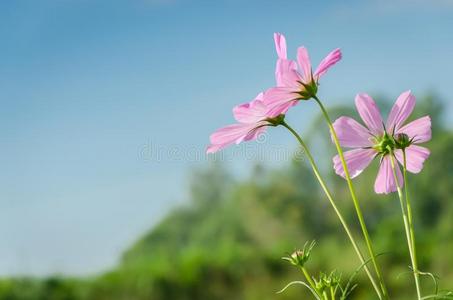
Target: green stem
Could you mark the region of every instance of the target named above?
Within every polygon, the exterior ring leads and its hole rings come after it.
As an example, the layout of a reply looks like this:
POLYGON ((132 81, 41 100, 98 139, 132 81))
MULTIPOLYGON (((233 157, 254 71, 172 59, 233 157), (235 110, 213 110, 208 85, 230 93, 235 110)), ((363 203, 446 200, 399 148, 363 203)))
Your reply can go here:
POLYGON ((295 137, 298 141, 302 147, 309 161, 313 171, 319 183, 338 217, 346 233, 350 240, 355 251, 361 262, 364 266, 365 271, 369 278, 379 298, 379 299, 383 299, 379 287, 371 273, 368 267, 361 251, 353 236, 349 227, 333 199, 332 195, 322 177, 312 155, 311 154, 308 147, 296 131, 286 123, 287 122, 282 121, 281 125, 288 129, 295 137))
POLYGON ((333 287, 330 287, 331 299, 334 300, 335 300, 335 291, 333 287))
POLYGON ((421 299, 420 287, 419 286, 418 270, 416 270, 416 262, 414 265, 414 256, 413 245, 410 231, 410 227, 403 200, 403 195, 397 175, 395 165, 394 156, 392 151, 389 152, 390 160, 393 173, 400 202, 401 210, 402 210, 403 220, 409 251, 410 256, 414 273, 414 276, 416 287, 418 299, 421 299))
POLYGON ((421 292, 419 274, 416 250, 415 237, 411 205, 408 193, 407 172, 407 159, 405 150, 403 148, 403 172, 404 188, 406 205, 408 218, 410 238, 411 245, 412 251, 412 265, 414 274, 414 278, 416 286, 417 291, 418 299, 421 299, 421 292))
POLYGON ((344 156, 338 137, 334 129, 333 125, 327 112, 320 100, 315 96, 314 98, 318 104, 327 122, 329 128, 332 134, 333 139, 338 153, 342 164, 343 169, 345 173, 345 177, 347 182, 356 212, 366 243, 377 276, 381 287, 382 293, 384 299, 388 299, 388 295, 387 291, 380 268, 376 260, 376 256, 373 248, 369 233, 361 210, 349 172, 344 156))
POLYGON ((315 292, 319 295, 318 296, 322 297, 322 295, 318 292, 315 284, 313 280, 309 274, 305 267, 301 267, 301 269, 306 279, 315 292))
POLYGON ((309 274, 306 268, 305 267, 301 267, 301 269, 305 277, 309 284, 312 288, 313 290, 320 298, 321 299, 323 298, 323 294, 320 293, 316 287, 316 285, 315 283, 309 274))

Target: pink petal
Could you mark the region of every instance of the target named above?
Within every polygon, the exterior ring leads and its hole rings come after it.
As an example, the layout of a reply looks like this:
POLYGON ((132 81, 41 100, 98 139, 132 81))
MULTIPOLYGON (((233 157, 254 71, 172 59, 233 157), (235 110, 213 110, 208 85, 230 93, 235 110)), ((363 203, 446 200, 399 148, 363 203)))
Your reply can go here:
MULTIPOLYGON (((267 130, 267 126, 259 126, 257 127, 256 127, 247 134, 242 141, 249 141, 257 139, 257 138, 267 130)), ((263 125, 264 125, 264 123, 260 124, 263 125)))
POLYGON ((267 117, 275 117, 281 114, 285 114, 289 108, 297 104, 298 102, 297 97, 298 99, 298 94, 294 90, 294 88, 282 87, 275 87, 266 91, 264 95, 264 102, 268 109, 267 117))
POLYGON ((431 119, 428 115, 415 120, 407 124, 399 129, 396 133, 403 133, 407 134, 410 138, 414 139, 414 143, 423 143, 429 141, 431 138, 431 119))
POLYGON ((263 98, 263 93, 259 93, 253 101, 239 105, 233 108, 233 114, 236 120, 241 123, 256 123, 266 118, 267 118, 267 113, 268 109, 262 100, 263 98))
POLYGON ((338 137, 340 142, 340 145, 344 147, 354 148, 357 147, 369 147, 373 145, 371 140, 372 136, 368 130, 352 118, 348 117, 342 116, 334 122, 333 126, 338 137))
POLYGON ((207 154, 211 154, 217 152, 221 150, 227 146, 229 145, 227 144, 226 144, 212 145, 212 144, 207 147, 206 152, 207 154))
POLYGON ((365 94, 358 94, 355 99, 356 108, 359 114, 366 125, 371 131, 375 135, 381 135, 384 131, 383 122, 380 111, 375 102, 369 95, 365 94))
POLYGON ((316 70, 314 74, 314 78, 316 81, 327 72, 329 68, 335 64, 340 60, 341 60, 342 56, 341 49, 337 48, 327 55, 321 62, 316 70))
POLYGON ((283 59, 287 59, 287 52, 286 39, 284 35, 280 33, 274 33, 274 39, 276 50, 277 53, 279 58, 283 59))
POLYGON ((255 124, 232 124, 219 129, 212 133, 210 137, 211 144, 215 144, 234 143, 238 140, 241 140, 249 131, 255 127, 255 124))
MULTIPOLYGON (((422 170, 424 162, 429 156, 431 152, 427 148, 415 145, 412 145, 405 149, 406 155, 406 160, 407 170, 412 173, 418 173, 422 170)), ((401 165, 404 165, 404 162, 402 150, 395 151, 395 155, 401 165)))
MULTIPOLYGON (((351 178, 358 176, 370 163, 376 155, 376 151, 372 149, 356 149, 344 152, 345 161, 350 174, 351 178)), ((345 178, 345 174, 339 155, 336 155, 333 159, 335 173, 345 178)))
POLYGON ((212 145, 208 146, 207 153, 212 153, 220 150, 224 148, 229 145, 236 143, 237 144, 246 139, 250 134, 250 132, 254 130, 257 126, 257 124, 233 124, 219 129, 212 134, 211 133, 210 140, 211 144, 212 145))
POLYGON ((311 64, 308 53, 307 49, 304 47, 299 47, 297 53, 297 60, 302 72, 303 81, 304 83, 308 83, 312 81, 312 73, 311 64))
POLYGON ((282 59, 278 59, 277 61, 275 73, 277 86, 282 87, 297 87, 300 85, 299 81, 303 80, 297 71, 297 66, 295 62, 290 60, 282 59))
MULTIPOLYGON (((376 193, 381 194, 383 193, 386 194, 397 191, 397 187, 395 179, 391 165, 390 156, 386 155, 382 159, 374 187, 376 193)), ((400 188, 403 184, 403 179, 401 171, 399 165, 395 160, 395 165, 398 181, 398 185, 400 188)))
POLYGON ((386 126, 387 132, 392 133, 398 131, 404 122, 409 116, 412 112, 415 106, 416 101, 414 96, 412 95, 410 90, 405 92, 404 92, 399 96, 391 110, 387 120, 386 126))

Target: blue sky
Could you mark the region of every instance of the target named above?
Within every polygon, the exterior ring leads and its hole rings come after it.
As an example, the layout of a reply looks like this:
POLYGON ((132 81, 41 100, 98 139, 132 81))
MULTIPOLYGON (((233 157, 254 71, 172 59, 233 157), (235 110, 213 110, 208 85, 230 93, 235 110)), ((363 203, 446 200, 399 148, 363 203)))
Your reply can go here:
MULTIPOLYGON (((320 94, 327 103, 338 104, 340 100, 352 99, 357 92, 382 93, 393 98, 409 88, 418 96, 434 90, 446 100, 448 116, 453 114, 453 107, 448 100, 452 98, 453 2, 447 0, 419 1, 400 0, 388 1, 268 1, 212 0, 208 1, 172 0, 58 0, 26 1, 0 1, 0 126, 1 130, 0 166, 0 275, 24 274, 45 275, 54 273, 85 274, 100 272, 114 265, 121 252, 176 205, 187 200, 187 180, 191 169, 208 164, 203 153, 210 132, 233 121, 230 112, 233 105, 250 100, 263 89, 272 86, 275 58, 272 33, 278 31, 286 34, 291 56, 300 44, 307 46, 315 63, 334 48, 341 47, 345 58, 323 78, 320 94)), ((317 108, 309 103, 297 108, 288 118, 302 133, 317 108)), ((245 145, 226 151, 238 157, 228 165, 241 175, 246 171, 254 159, 242 155, 245 145)), ((267 137, 271 145, 294 146, 291 137, 276 131, 267 137)))

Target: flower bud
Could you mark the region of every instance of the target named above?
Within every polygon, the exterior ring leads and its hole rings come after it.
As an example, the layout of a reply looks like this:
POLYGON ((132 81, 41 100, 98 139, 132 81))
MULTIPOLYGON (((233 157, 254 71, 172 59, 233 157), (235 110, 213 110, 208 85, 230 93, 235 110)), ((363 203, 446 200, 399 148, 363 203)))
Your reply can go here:
POLYGON ((342 275, 338 274, 335 270, 328 275, 324 273, 320 273, 319 278, 317 281, 315 278, 315 286, 318 291, 322 292, 326 289, 335 288, 340 284, 341 280, 341 276, 342 275))
POLYGON ((411 145, 412 141, 407 134, 402 133, 395 135, 396 148, 400 149, 404 149, 411 145))
MULTIPOLYGON (((322 278, 319 279, 321 280, 316 280, 315 278, 315 286, 316 290, 322 293, 326 288, 326 284, 325 286, 323 279, 322 281, 322 278)), ((321 276, 324 274, 322 272, 321 276)))
POLYGON ((314 247, 315 243, 314 241, 309 244, 307 242, 304 246, 302 250, 298 250, 294 251, 291 255, 287 257, 283 257, 283 259, 289 261, 292 265, 300 267, 304 267, 305 264, 308 260, 310 256, 312 248, 314 247))

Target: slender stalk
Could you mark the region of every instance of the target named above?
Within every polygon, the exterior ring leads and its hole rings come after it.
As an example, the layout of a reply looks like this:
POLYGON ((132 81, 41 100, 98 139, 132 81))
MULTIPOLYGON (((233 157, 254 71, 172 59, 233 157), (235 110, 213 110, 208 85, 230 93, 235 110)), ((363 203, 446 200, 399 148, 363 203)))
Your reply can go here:
POLYGON ((310 276, 308 272, 305 267, 301 267, 301 271, 302 271, 306 279, 310 285, 316 293, 317 294, 322 298, 323 296, 324 295, 320 294, 316 287, 316 285, 312 278, 310 276))
POLYGON ((330 287, 330 291, 331 297, 332 300, 335 300, 335 291, 333 287, 330 287))
POLYGON ((409 195, 408 189, 407 170, 407 158, 405 150, 403 148, 403 169, 404 187, 406 204, 408 215, 409 226, 412 246, 413 260, 414 277, 416 284, 418 297, 421 299, 421 292, 418 266, 417 257, 415 238, 414 228, 412 214, 412 210, 409 195))
POLYGON ((390 154, 391 165, 396 184, 402 212, 405 230, 413 271, 417 294, 418 299, 421 299, 421 292, 420 285, 419 274, 416 255, 415 238, 413 227, 412 218, 412 212, 408 196, 407 185, 407 180, 406 155, 403 149, 403 169, 404 191, 405 195, 404 196, 406 207, 404 206, 403 199, 403 195, 398 178, 396 172, 394 157, 392 150, 390 154))
POLYGON ((318 104, 326 120, 331 133, 344 170, 346 179, 354 205, 356 212, 366 243, 373 265, 381 287, 382 295, 384 299, 388 299, 388 294, 382 274, 379 266, 376 260, 376 256, 373 248, 369 233, 361 210, 349 172, 339 140, 329 116, 326 110, 320 100, 315 95, 314 98, 318 104))
POLYGON ((298 141, 302 147, 308 159, 316 178, 321 186, 328 199, 339 219, 355 251, 361 262, 364 266, 365 271, 371 282, 379 298, 380 299, 384 299, 382 295, 379 287, 369 269, 362 253, 352 234, 350 229, 343 216, 339 210, 325 182, 321 176, 318 168, 310 151, 305 143, 296 131, 285 122, 284 121, 280 124, 288 129, 295 137, 298 141))

